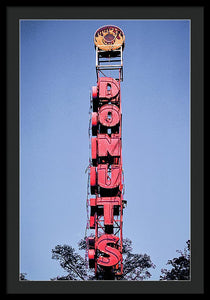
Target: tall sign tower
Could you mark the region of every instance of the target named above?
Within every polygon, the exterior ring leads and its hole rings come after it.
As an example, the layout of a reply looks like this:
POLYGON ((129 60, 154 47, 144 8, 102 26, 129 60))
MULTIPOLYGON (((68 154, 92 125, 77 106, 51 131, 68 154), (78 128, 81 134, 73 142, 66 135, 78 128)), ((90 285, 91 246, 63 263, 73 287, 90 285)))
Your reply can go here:
POLYGON ((96 54, 96 65, 97 85, 92 87, 92 93, 90 101, 90 125, 89 129, 90 137, 90 162, 89 167, 87 207, 88 207, 88 220, 87 229, 94 230, 87 240, 89 267, 95 269, 95 274, 98 279, 118 279, 123 273, 123 261, 122 257, 123 241, 122 227, 123 223, 123 210, 126 202, 123 198, 124 190, 124 183, 122 163, 122 121, 121 98, 121 89, 120 85, 123 80, 123 53, 125 38, 123 31, 116 26, 108 25, 100 28, 95 32, 94 39, 96 54))

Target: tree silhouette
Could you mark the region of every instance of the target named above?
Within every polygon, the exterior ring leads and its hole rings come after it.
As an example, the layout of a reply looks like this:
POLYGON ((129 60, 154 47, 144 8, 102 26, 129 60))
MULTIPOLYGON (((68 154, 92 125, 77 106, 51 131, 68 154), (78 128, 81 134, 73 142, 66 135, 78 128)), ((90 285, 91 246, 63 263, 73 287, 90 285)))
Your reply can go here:
MULTIPOLYGON (((52 251, 52 259, 58 260, 61 266, 68 274, 64 276, 58 276, 50 280, 95 280, 104 279, 104 275, 102 272, 96 277, 93 269, 88 269, 88 262, 79 254, 75 250, 72 246, 66 245, 57 245, 52 251)), ((127 238, 123 240, 123 249, 122 253, 123 255, 124 271, 122 276, 117 279, 120 280, 143 280, 147 279, 151 277, 151 273, 147 270, 155 267, 150 258, 147 254, 132 254, 132 241, 127 238)), ((79 250, 85 250, 87 246, 86 243, 86 239, 84 238, 78 242, 78 246, 79 250)))
POLYGON ((160 275, 160 280, 190 280, 190 240, 189 240, 185 243, 187 243, 187 247, 184 248, 184 252, 177 250, 177 252, 181 254, 178 258, 173 258, 172 260, 168 260, 167 264, 172 266, 172 268, 168 270, 166 269, 162 269, 161 271, 162 275, 160 275))
MULTIPOLYGON (((53 281, 58 280, 96 280, 105 279, 103 272, 99 273, 96 277, 93 269, 88 268, 88 261, 79 254, 75 250, 72 246, 66 245, 57 245, 52 251, 52 258, 58 261, 65 272, 67 272, 67 275, 61 276, 57 276, 56 278, 52 278, 53 281)), ((123 240, 123 257, 124 271, 122 276, 116 279, 121 280, 145 280, 150 278, 151 276, 149 269, 155 267, 150 258, 147 254, 132 254, 132 241, 127 238, 123 240)), ((172 266, 168 269, 161 269, 160 280, 190 280, 190 240, 188 240, 183 252, 180 250, 176 250, 181 255, 177 258, 173 258, 172 260, 168 260, 167 264, 172 266)), ((86 250, 87 245, 86 242, 86 237, 78 242, 78 250, 86 250)), ((28 280, 26 277, 27 273, 19 273, 19 280, 28 280)))
POLYGON ((26 277, 27 273, 20 273, 19 276, 19 280, 27 281, 28 279, 26 277))

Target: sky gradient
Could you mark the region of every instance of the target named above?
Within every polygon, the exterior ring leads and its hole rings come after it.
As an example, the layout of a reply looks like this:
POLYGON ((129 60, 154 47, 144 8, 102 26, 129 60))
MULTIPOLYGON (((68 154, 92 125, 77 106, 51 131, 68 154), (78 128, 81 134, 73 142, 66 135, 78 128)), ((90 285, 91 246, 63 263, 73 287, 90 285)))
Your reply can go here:
POLYGON ((124 212, 123 235, 133 241, 133 253, 149 254, 157 269, 151 270, 152 276, 149 280, 159 280, 161 268, 165 268, 168 260, 177 256, 176 249, 183 250, 190 235, 190 20, 20 20, 20 272, 25 272, 29 280, 45 280, 66 274, 57 262, 51 259, 51 249, 58 244, 67 244, 77 248, 77 242, 84 237, 86 224, 86 214, 87 168, 89 160, 89 140, 88 136, 90 92, 92 86, 96 85, 95 56, 93 37, 96 30, 103 25, 112 24, 121 28, 125 35, 125 46, 123 54, 124 65, 123 69, 124 79, 121 85, 123 123, 122 128, 122 155, 125 180, 125 198, 128 202, 124 212))

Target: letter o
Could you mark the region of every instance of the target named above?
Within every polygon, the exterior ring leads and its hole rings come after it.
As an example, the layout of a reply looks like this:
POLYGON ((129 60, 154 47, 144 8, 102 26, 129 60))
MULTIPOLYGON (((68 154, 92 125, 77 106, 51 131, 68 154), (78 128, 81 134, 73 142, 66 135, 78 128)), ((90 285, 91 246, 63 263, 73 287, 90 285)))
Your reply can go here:
POLYGON ((118 124, 120 120, 120 112, 119 108, 115 105, 111 104, 106 104, 101 107, 98 114, 98 119, 101 124, 108 127, 112 127, 118 124))

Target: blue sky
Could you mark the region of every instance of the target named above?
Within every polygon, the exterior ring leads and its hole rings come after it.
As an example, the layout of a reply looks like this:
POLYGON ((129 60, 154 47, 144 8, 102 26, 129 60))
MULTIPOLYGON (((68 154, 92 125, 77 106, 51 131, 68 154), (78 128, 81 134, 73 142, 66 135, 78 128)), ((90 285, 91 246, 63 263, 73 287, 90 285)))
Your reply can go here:
POLYGON ((51 259, 51 249, 58 244, 69 244, 77 249, 77 242, 84 237, 86 224, 86 204, 87 176, 85 172, 89 159, 89 141, 88 134, 90 90, 96 84, 95 55, 93 36, 98 27, 109 24, 118 26, 125 32, 125 46, 123 54, 124 64, 124 79, 121 85, 122 107, 123 118, 122 143, 123 166, 125 178, 125 199, 129 202, 124 212, 123 236, 132 239, 134 253, 147 253, 156 267, 150 280, 159 280, 160 269, 166 267, 167 260, 177 256, 176 250, 184 248, 190 236, 190 20, 20 20, 20 272, 26 272, 29 280, 45 280, 65 274, 57 262, 51 259))

